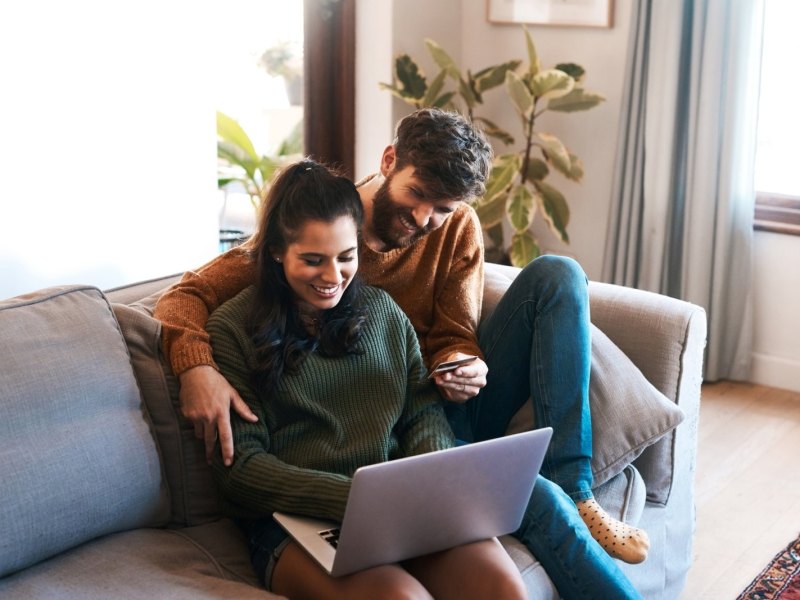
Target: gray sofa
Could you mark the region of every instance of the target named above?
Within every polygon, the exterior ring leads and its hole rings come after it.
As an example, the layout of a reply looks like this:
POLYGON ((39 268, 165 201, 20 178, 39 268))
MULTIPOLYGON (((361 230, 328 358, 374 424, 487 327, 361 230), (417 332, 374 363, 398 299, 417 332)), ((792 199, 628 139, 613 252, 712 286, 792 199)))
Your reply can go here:
MULTIPOLYGON (((177 383, 160 356, 159 325, 150 315, 156 298, 175 276, 104 291, 88 286, 62 286, 0 301, 0 493, 0 597, 12 599, 53 598, 274 598, 259 588, 242 536, 231 522, 220 514, 218 498, 199 442, 177 409, 177 383)), ((694 523, 693 482, 702 361, 705 338, 705 314, 700 307, 659 295, 594 282, 590 288, 594 328, 592 391, 596 495, 607 510, 648 530, 653 548, 646 563, 622 567, 647 599, 679 597, 691 559, 694 523)), ((524 575, 532 598, 555 598, 555 591, 537 561, 511 537, 502 540, 524 575)), ((483 312, 487 314, 517 272, 512 268, 488 264, 483 312)), ((522 409, 511 429, 533 427, 530 407, 522 409)))

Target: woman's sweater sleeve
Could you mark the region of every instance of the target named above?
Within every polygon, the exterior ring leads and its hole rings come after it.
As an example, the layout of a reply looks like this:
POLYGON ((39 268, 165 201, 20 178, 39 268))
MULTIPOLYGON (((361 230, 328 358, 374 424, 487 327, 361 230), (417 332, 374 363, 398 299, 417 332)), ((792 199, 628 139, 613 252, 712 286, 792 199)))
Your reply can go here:
POLYGON ((248 363, 248 341, 242 329, 224 315, 217 313, 209 320, 207 327, 213 344, 214 356, 221 372, 260 420, 255 423, 246 422, 232 411, 231 415, 235 453, 232 467, 225 467, 218 451, 214 452, 213 467, 217 483, 229 503, 230 512, 238 516, 253 518, 266 516, 278 510, 337 520, 342 520, 349 491, 351 479, 347 476, 296 467, 280 460, 270 453, 270 437, 262 405, 249 382, 251 367, 248 363))
POLYGON ((396 427, 402 454, 408 456, 449 448, 454 445, 454 435, 444 413, 443 402, 436 387, 426 376, 426 370, 414 329, 410 322, 403 315, 406 325, 406 336, 408 363, 407 375, 408 381, 405 407, 396 427))

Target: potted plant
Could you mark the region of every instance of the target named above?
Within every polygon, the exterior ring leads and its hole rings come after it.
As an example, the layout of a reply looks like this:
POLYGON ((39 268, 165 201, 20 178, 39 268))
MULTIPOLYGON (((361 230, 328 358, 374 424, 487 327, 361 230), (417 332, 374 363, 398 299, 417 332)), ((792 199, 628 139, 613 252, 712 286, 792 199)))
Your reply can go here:
POLYGON ((290 105, 295 106, 303 105, 303 68, 301 52, 297 51, 291 42, 282 42, 267 49, 260 57, 259 64, 269 75, 282 77, 286 88, 287 95, 290 105))
POLYGON ((570 180, 580 182, 583 175, 582 163, 554 134, 536 130, 537 118, 546 111, 569 112, 589 110, 604 101, 604 97, 583 87, 585 72, 581 66, 571 63, 561 63, 550 69, 542 69, 533 40, 524 26, 528 63, 520 74, 517 70, 523 61, 512 60, 474 72, 462 71, 448 53, 432 40, 425 39, 426 46, 434 61, 441 70, 429 84, 417 63, 406 54, 395 59, 394 79, 391 84, 381 83, 381 87, 416 108, 431 106, 459 111, 472 121, 481 126, 488 136, 506 145, 514 144, 514 137, 489 120, 475 114, 475 109, 483 104, 483 93, 503 86, 518 116, 523 139, 521 147, 511 152, 497 152, 485 195, 473 202, 488 240, 487 256, 490 260, 523 266, 541 254, 540 245, 531 228, 537 218, 543 219, 558 238, 569 244, 567 229, 570 215, 569 205, 561 192, 546 180, 553 170, 570 180), (511 240, 505 240, 504 222, 511 228, 511 240), (447 90, 447 84, 453 80, 456 90, 447 90))

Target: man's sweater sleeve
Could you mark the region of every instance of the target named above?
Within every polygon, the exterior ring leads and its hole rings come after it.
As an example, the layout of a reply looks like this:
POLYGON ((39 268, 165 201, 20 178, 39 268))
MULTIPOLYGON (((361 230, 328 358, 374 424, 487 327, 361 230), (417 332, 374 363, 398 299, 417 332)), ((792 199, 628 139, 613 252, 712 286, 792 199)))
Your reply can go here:
POLYGON ((164 354, 176 376, 196 366, 205 365, 216 367, 205 326, 209 316, 216 308, 255 281, 255 267, 246 250, 237 247, 217 257, 197 270, 186 272, 181 280, 163 294, 156 305, 153 316, 162 322, 162 342, 164 354))

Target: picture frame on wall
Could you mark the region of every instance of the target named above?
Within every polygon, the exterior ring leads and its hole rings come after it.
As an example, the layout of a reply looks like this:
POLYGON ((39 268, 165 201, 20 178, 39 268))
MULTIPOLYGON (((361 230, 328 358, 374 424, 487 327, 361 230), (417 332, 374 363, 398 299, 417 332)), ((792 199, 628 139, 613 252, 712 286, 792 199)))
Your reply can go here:
POLYGON ((489 22, 494 23, 527 24, 542 25, 610 28, 613 24, 613 0, 487 0, 487 17, 489 22))

